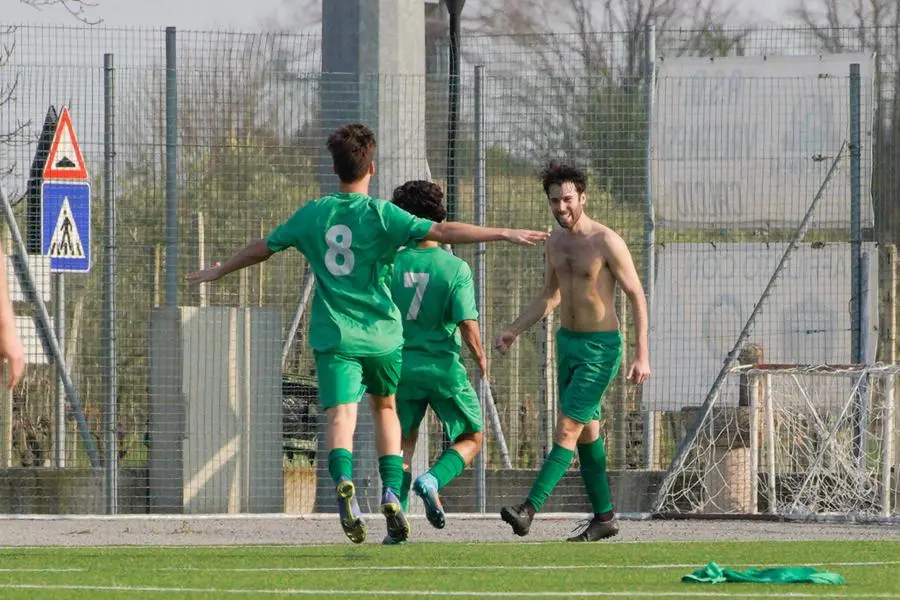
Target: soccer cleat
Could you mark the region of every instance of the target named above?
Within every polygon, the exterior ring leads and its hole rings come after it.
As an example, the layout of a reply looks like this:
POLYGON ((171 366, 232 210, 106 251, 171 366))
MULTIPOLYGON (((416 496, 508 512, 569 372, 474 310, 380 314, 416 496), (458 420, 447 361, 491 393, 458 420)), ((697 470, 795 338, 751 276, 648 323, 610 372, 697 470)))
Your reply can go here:
POLYGON ((619 531, 618 522, 615 517, 609 520, 604 521, 595 516, 594 518, 581 522, 576 528, 583 526, 582 531, 576 535, 568 538, 567 541, 572 542, 591 542, 606 539, 615 536, 619 531))
POLYGON ((423 502, 425 507, 427 520, 437 529, 441 529, 445 527, 445 516, 439 496, 437 487, 437 483, 434 476, 426 473, 426 474, 417 478, 413 485, 413 490, 423 502))
POLYGON ((338 498, 338 506, 341 525, 346 536, 354 543, 359 544, 365 541, 367 534, 367 527, 361 516, 361 513, 355 495, 355 486, 351 480, 345 478, 341 480, 336 489, 338 498))
POLYGON ((381 510, 386 519, 387 531, 388 536, 396 542, 404 542, 409 538, 410 532, 410 524, 402 509, 402 506, 399 499, 393 491, 389 488, 385 488, 382 497, 381 510))
POLYGON ((500 513, 502 520, 512 526, 514 533, 519 536, 526 536, 529 532, 531 524, 533 520, 533 512, 529 511, 525 503, 517 506, 507 506, 502 508, 500 513))

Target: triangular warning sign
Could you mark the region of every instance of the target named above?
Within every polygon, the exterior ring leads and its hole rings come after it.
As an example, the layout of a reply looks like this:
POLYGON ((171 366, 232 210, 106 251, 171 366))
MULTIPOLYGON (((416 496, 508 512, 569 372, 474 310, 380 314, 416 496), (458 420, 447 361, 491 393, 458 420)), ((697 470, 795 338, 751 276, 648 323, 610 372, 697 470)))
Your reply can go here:
POLYGON ((84 180, 88 178, 86 167, 73 127, 70 115, 67 107, 63 107, 43 173, 43 179, 48 180, 58 179, 67 180, 84 180))
POLYGON ((68 198, 64 197, 55 228, 52 235, 48 252, 48 256, 52 258, 70 258, 83 259, 85 255, 82 243, 70 205, 68 198))

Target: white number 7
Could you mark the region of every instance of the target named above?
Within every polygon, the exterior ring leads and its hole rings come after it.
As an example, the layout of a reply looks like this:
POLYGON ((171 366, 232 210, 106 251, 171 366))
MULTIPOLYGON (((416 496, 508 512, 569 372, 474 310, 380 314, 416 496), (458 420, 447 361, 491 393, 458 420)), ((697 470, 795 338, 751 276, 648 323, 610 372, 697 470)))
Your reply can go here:
POLYGON ((408 320, 416 320, 420 309, 422 301, 429 279, 429 273, 422 273, 406 272, 404 275, 404 286, 407 288, 416 287, 414 296, 410 304, 406 318, 408 320))

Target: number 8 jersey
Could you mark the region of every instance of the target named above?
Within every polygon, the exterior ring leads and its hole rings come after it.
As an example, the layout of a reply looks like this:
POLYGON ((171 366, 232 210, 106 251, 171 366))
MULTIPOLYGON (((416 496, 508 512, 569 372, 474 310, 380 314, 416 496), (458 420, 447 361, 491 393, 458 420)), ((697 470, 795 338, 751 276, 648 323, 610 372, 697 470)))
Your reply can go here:
POLYGON ((273 253, 294 247, 305 256, 316 278, 315 292, 310 316, 309 335, 310 346, 318 352, 331 352, 355 356, 376 356, 392 351, 403 344, 401 315, 390 294, 391 266, 399 248, 425 238, 434 222, 418 218, 390 203, 363 194, 338 193, 306 203, 267 237, 266 244, 273 253))

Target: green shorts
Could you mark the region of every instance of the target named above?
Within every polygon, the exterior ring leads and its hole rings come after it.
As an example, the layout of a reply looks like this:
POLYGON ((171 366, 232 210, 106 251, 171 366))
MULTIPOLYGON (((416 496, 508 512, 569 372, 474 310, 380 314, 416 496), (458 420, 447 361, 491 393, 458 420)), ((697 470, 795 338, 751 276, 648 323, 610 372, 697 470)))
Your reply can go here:
POLYGON ((328 352, 314 352, 319 392, 320 402, 324 411, 340 404, 357 403, 366 392, 379 396, 389 396, 396 392, 401 370, 402 347, 382 355, 358 357, 328 352))
POLYGON ((397 390, 397 410, 403 437, 409 436, 410 432, 418 428, 429 405, 442 423, 448 439, 455 440, 462 434, 480 432, 483 428, 483 424, 480 401, 468 378, 464 365, 457 361, 449 370, 430 364, 416 364, 411 361, 404 361, 400 383, 397 390))
POLYGON ((622 359, 623 341, 620 331, 588 332, 574 332, 560 327, 557 334, 559 409, 562 414, 575 421, 585 424, 592 420, 599 420, 601 413, 601 402, 603 395, 618 371, 622 359))

